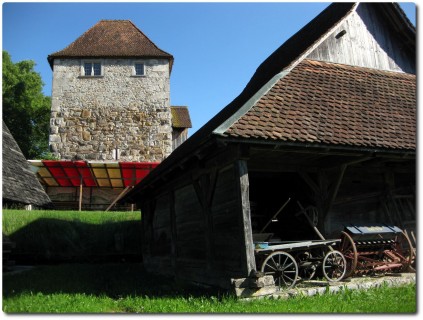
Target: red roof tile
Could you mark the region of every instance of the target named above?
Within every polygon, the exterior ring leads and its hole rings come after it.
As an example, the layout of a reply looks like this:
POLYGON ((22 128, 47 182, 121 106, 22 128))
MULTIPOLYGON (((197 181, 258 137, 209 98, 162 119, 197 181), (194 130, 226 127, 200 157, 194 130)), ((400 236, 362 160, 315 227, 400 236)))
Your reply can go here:
POLYGON ((48 56, 48 60, 52 66, 54 58, 85 57, 153 57, 169 59, 172 66, 173 56, 157 47, 150 39, 129 20, 101 20, 72 43, 64 49, 48 56))
POLYGON ((332 63, 304 60, 287 75, 276 83, 255 105, 225 132, 227 136, 297 142, 397 149, 416 149, 416 75, 350 66, 332 63))

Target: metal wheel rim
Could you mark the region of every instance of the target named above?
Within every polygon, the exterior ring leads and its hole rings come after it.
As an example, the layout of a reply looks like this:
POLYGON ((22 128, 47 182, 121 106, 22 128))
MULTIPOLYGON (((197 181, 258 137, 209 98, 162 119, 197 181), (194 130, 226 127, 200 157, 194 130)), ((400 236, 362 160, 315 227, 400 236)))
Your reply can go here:
POLYGON ((343 254, 346 260, 346 272, 343 278, 347 278, 351 276, 355 270, 357 266, 358 256, 357 250, 355 244, 353 240, 349 234, 343 231, 342 230, 341 235, 340 252, 343 254))
POLYGON ((274 277, 275 285, 282 289, 282 288, 287 289, 291 288, 295 285, 298 275, 298 266, 294 258, 289 254, 282 251, 271 253, 267 258, 266 258, 262 265, 261 271, 267 275, 271 275, 274 277))
POLYGON ((323 268, 323 273, 325 277, 328 281, 338 281, 344 278, 346 273, 347 267, 347 263, 345 258, 343 254, 336 250, 328 252, 323 261, 322 270, 323 268))
POLYGON ((412 264, 413 256, 413 248, 410 240, 408 236, 403 232, 402 232, 396 237, 395 242, 395 247, 397 252, 406 259, 405 263, 402 269, 406 269, 407 268, 412 264))

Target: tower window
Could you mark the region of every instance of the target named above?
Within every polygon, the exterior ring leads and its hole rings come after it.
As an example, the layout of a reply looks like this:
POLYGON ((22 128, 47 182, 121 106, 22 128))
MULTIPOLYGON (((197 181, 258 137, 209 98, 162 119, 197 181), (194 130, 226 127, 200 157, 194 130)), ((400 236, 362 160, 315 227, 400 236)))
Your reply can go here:
POLYGON ((85 62, 83 65, 83 75, 86 76, 101 76, 102 74, 102 67, 100 62, 85 62))
POLYGON ((134 65, 134 74, 132 75, 137 76, 144 76, 145 74, 145 67, 144 63, 136 62, 134 65))

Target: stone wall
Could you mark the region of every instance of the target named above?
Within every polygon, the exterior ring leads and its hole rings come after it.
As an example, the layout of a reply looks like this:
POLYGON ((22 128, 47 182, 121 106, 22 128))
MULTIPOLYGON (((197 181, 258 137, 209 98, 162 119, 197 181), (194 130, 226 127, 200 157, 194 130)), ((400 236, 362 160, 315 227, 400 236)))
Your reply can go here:
POLYGON ((87 160, 152 161, 161 161, 172 152, 172 134, 170 104, 169 60, 159 59, 142 60, 145 64, 145 76, 132 76, 134 60, 126 59, 103 59, 94 61, 101 61, 103 70, 101 77, 83 77, 81 64, 90 60, 76 59, 55 59, 54 63, 50 133, 50 151, 61 159, 72 159, 75 155, 87 160), (119 149, 117 158, 115 149, 119 149))

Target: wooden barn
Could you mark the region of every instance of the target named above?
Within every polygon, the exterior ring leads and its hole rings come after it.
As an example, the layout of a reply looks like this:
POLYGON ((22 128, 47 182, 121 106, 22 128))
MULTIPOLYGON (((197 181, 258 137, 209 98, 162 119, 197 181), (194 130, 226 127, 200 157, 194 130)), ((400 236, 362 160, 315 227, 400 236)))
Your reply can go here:
POLYGON ((370 225, 384 223, 415 229, 416 153, 416 64, 415 29, 396 3, 333 3, 269 56, 259 67, 241 94, 180 146, 126 196, 124 201, 136 202, 142 211, 143 257, 146 269, 204 284, 229 287, 231 278, 244 278, 257 268, 252 239, 256 233, 271 233, 275 239, 286 240, 318 239, 316 234, 300 212, 306 210, 317 229, 327 238, 337 238, 346 224, 370 225), (286 204, 277 217, 274 215, 286 204))

